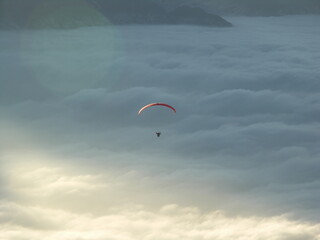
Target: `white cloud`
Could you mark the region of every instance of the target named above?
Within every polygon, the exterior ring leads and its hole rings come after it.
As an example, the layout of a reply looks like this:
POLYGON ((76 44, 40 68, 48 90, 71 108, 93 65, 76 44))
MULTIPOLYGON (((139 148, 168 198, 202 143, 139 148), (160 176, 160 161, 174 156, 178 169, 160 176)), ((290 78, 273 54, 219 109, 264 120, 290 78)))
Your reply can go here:
POLYGON ((45 240, 58 239, 64 240, 83 239, 97 240, 104 239, 121 239, 129 240, 142 239, 146 240, 155 238, 175 240, 180 239, 222 239, 272 239, 277 240, 306 239, 315 240, 320 238, 319 225, 289 220, 284 216, 266 218, 248 217, 240 217, 232 218, 219 211, 203 213, 198 209, 193 207, 181 207, 177 205, 167 205, 155 211, 151 211, 142 206, 121 206, 121 208, 111 208, 109 214, 97 217, 90 215, 81 215, 68 212, 45 208, 21 206, 17 204, 1 202, 1 222, 5 221, 8 223, 1 226, 2 234, 2 239, 10 240, 23 239, 45 240), (12 220, 8 221, 8 215, 12 220))
MULTIPOLYGON (((319 30, 314 24, 316 17, 251 18, 231 18, 236 27, 224 29, 184 26, 123 26, 110 29, 86 28, 69 31, 42 31, 0 34, 1 44, 8 47, 0 57, 3 88, 1 86, 1 174, 0 195, 9 201, 3 203, 5 209, 12 207, 23 220, 2 226, 9 239, 22 239, 25 231, 33 239, 135 239, 155 239, 207 239, 318 239, 319 206, 317 193, 319 189, 319 106, 319 30), (163 109, 147 112, 142 116, 137 116, 137 112, 142 105, 156 101, 165 101, 177 107, 177 114, 169 114, 163 109), (214 225, 214 218, 228 225, 229 233, 211 229, 205 224, 214 225), (140 216, 138 210, 120 209, 126 203, 141 204, 145 216, 140 216), (301 223, 282 216, 287 213, 294 219, 311 220, 315 223, 301 223), (62 226, 63 230, 56 230, 49 236, 40 229, 58 229, 62 226), (22 41, 18 52, 11 39, 22 41), (42 217, 33 220, 32 211, 38 211, 42 217), (119 225, 104 228, 105 220, 119 225), (156 210, 168 204, 176 202, 177 206, 156 210), (163 131, 162 137, 154 138, 154 131, 163 131), (71 226, 76 220, 85 230, 81 233, 81 227, 71 226), (126 232, 121 235, 120 226, 129 226, 126 232), (196 210, 185 210, 182 206, 195 206, 196 210), (219 215, 211 209, 223 210, 227 213, 219 215), (178 211, 175 216, 167 215, 169 210, 178 211), (120 208, 110 215, 109 210, 116 206, 120 208), (72 166, 73 170, 64 171, 64 166, 72 166), (102 227, 96 228, 87 222, 92 222, 102 227), (137 214, 137 223, 130 218, 137 214), (190 226, 190 222, 196 224, 193 231, 190 226)), ((8 210, 4 210, 7 221, 11 218, 8 210)))

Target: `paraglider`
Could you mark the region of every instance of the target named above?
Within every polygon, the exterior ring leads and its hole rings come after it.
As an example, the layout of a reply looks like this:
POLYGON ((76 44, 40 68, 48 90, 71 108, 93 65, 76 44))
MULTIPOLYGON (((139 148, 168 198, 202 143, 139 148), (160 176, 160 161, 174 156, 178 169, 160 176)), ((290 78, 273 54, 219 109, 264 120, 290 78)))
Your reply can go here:
MULTIPOLYGON (((148 104, 144 106, 138 111, 138 115, 139 115, 145 110, 150 107, 157 106, 162 106, 166 107, 170 109, 175 113, 176 113, 176 109, 170 105, 163 103, 151 103, 149 104, 148 104)), ((156 132, 156 136, 159 137, 160 137, 161 133, 162 132, 156 132)))
POLYGON ((176 112, 175 108, 167 104, 163 103, 152 103, 150 104, 149 104, 143 107, 139 110, 138 114, 141 114, 141 112, 150 107, 155 106, 163 106, 167 107, 171 109, 175 112, 176 112))

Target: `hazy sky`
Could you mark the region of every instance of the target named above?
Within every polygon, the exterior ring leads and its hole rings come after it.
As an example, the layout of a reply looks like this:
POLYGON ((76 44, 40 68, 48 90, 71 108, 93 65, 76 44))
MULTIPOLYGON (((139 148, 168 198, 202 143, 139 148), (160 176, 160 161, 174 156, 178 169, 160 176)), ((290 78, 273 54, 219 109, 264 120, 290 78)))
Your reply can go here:
POLYGON ((213 28, 189 26, 120 26, 82 28, 73 30, 48 30, 13 32, 2 31, 0 35, 0 117, 1 136, 0 207, 0 240, 76 240, 181 240, 227 239, 314 240, 320 239, 320 149, 320 94, 320 41, 319 16, 289 16, 285 17, 254 18, 236 17, 226 19, 235 25, 231 28, 213 28), (138 117, 139 108, 151 102, 165 102, 177 108, 176 115, 164 108, 153 108, 138 117), (154 131, 162 131, 162 136, 157 138, 154 131))

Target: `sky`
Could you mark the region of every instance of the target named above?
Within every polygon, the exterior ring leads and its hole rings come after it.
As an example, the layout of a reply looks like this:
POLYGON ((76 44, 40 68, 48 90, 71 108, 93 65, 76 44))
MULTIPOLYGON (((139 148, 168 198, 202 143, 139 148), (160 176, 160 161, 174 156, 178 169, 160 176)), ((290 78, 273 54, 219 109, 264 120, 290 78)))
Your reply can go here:
POLYGON ((176 240, 180 239, 193 240, 215 239, 254 240, 260 239, 281 240, 320 240, 320 165, 319 161, 320 125, 320 83, 320 30, 317 25, 320 16, 285 16, 281 17, 231 17, 227 19, 235 26, 228 28, 214 28, 195 26, 125 26, 87 27, 69 30, 2 31, 0 35, 0 126, 1 130, 0 147, 0 240, 107 240, 176 240), (176 114, 163 107, 154 107, 137 116, 139 108, 152 102, 164 102, 177 108, 176 114), (161 137, 156 138, 155 131, 162 131, 161 137))

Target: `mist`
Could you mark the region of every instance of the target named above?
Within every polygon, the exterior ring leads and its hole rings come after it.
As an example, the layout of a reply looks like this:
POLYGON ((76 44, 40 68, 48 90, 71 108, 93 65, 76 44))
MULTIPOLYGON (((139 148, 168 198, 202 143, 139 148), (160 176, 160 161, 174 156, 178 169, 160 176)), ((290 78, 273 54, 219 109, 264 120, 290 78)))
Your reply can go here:
POLYGON ((174 1, 166 0, 159 1, 165 3, 167 7, 174 8, 182 4, 190 5, 195 6, 199 6, 205 9, 206 11, 215 13, 224 16, 274 16, 297 15, 318 15, 320 12, 320 5, 319 1, 315 0, 308 0, 304 1, 296 0, 272 0, 268 1, 260 0, 200 0, 196 1, 192 0, 178 0, 174 1))
POLYGON ((280 17, 228 17, 233 24, 232 28, 217 28, 187 25, 119 25, 83 27, 72 29, 52 29, 13 31, 0 31, 0 82, 1 169, 0 174, 0 228, 5 240, 15 240, 25 238, 39 240, 95 239, 231 239, 319 239, 319 160, 319 90, 320 30, 318 26, 319 16, 284 16, 280 17), (177 108, 176 115, 162 108, 151 109, 137 116, 140 107, 152 102, 165 102, 177 108), (158 139, 154 134, 157 130, 163 133, 158 139))

